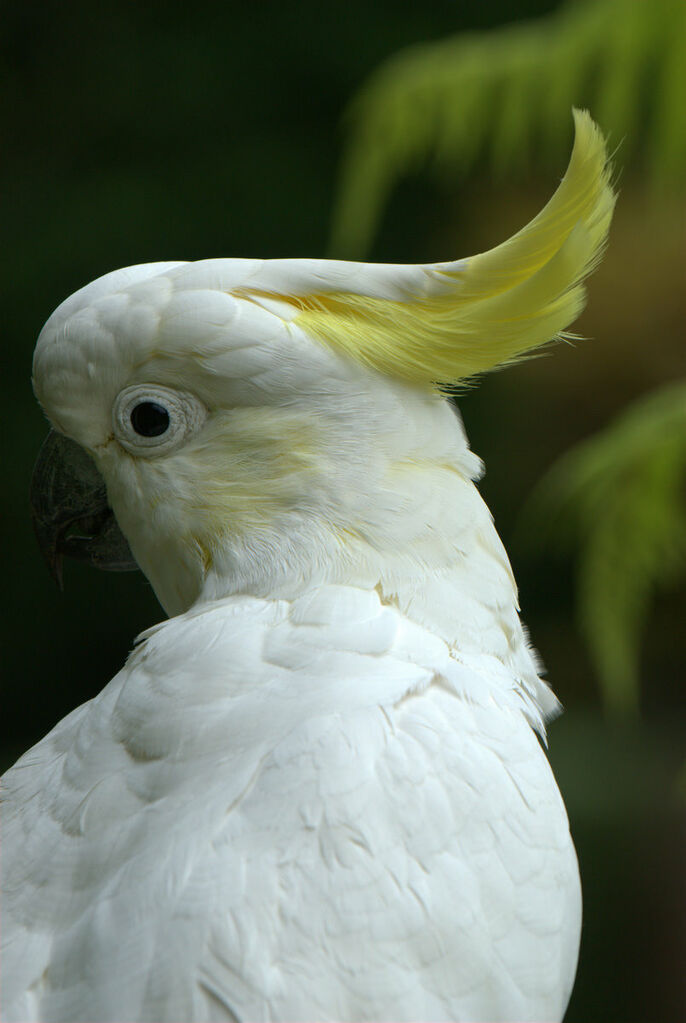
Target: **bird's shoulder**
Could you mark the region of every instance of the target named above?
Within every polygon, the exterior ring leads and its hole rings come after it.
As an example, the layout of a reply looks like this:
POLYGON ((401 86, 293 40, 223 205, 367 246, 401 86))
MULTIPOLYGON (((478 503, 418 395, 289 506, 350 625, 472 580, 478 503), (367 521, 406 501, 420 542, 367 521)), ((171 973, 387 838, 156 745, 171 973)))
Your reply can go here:
POLYGON ((494 911, 521 931, 512 970, 524 976, 540 942, 541 890, 549 895, 547 939, 565 925, 560 916, 570 883, 569 836, 557 789, 530 727, 514 703, 499 706, 474 668, 457 663, 446 644, 371 593, 348 587, 324 587, 292 600, 232 598, 204 605, 144 633, 125 666, 98 697, 65 719, 6 775, 3 856, 5 964, 12 960, 12 984, 20 999, 50 997, 74 1013, 95 979, 100 1014, 178 1013, 193 1018, 267 1018, 332 1014, 349 1019, 393 1010, 440 1016, 465 990, 489 985, 494 911), (457 961, 449 936, 468 933, 470 952, 457 961), (309 981, 296 987, 286 981, 294 969, 309 981), (533 898, 534 929, 523 924, 533 898), (533 883, 532 854, 544 879, 533 883), (125 972, 129 979, 125 994, 116 979, 125 972))

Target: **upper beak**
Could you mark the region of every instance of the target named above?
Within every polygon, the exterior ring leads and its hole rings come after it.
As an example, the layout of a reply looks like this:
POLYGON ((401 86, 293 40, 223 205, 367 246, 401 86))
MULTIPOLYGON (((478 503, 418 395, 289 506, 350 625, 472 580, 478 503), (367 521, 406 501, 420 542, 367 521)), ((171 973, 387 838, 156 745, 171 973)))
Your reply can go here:
POLYGON ((40 450, 31 481, 30 502, 34 528, 39 545, 53 576, 62 589, 62 560, 64 555, 87 561, 98 568, 115 571, 130 571, 138 568, 126 539, 120 529, 108 504, 105 484, 89 455, 74 441, 51 430, 40 450))

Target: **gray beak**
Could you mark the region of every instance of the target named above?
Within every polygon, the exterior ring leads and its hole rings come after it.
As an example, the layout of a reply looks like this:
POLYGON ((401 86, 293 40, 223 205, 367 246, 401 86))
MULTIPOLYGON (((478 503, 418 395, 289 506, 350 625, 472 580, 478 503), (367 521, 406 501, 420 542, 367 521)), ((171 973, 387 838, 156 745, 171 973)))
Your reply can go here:
POLYGON ((62 560, 64 555, 88 562, 95 567, 112 571, 130 571, 139 568, 108 504, 105 484, 89 455, 75 442, 51 430, 40 450, 31 481, 30 502, 35 534, 51 573, 62 590, 62 560))

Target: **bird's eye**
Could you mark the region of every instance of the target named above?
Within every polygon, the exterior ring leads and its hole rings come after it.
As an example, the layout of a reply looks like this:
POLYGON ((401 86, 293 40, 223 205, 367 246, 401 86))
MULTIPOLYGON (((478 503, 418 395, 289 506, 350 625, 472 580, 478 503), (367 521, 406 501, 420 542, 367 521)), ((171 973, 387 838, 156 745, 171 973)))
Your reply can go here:
POLYGON ((178 447, 202 426, 207 416, 207 410, 200 400, 194 395, 156 384, 138 384, 124 389, 115 400, 112 413, 113 429, 118 442, 132 454, 151 457, 164 454, 178 447))
POLYGON ((170 423, 169 413, 165 407, 153 401, 144 401, 135 405, 130 414, 131 423, 136 433, 143 437, 158 437, 165 433, 169 427, 170 423))

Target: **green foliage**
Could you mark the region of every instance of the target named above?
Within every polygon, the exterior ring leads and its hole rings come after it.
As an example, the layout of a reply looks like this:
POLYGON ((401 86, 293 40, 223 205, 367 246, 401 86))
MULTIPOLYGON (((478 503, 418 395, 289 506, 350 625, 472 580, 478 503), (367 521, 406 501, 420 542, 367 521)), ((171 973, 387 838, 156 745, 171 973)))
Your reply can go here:
POLYGON ((686 504, 683 493, 686 476, 686 381, 668 385, 635 402, 609 428, 568 452, 553 467, 534 492, 522 520, 524 534, 530 546, 554 543, 578 549, 578 616, 609 712, 636 713, 639 700, 639 656, 641 635, 654 589, 686 577, 686 504))
POLYGON ((385 204, 398 179, 423 168, 440 181, 454 182, 485 159, 496 174, 524 168, 531 160, 557 161, 570 145, 572 106, 589 107, 602 128, 621 149, 622 162, 629 163, 641 149, 654 186, 682 187, 686 168, 686 4, 681 0, 575 0, 544 20, 510 25, 491 33, 470 33, 402 51, 380 67, 353 100, 347 115, 349 134, 333 221, 330 251, 343 258, 357 258, 369 248, 385 204))

